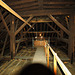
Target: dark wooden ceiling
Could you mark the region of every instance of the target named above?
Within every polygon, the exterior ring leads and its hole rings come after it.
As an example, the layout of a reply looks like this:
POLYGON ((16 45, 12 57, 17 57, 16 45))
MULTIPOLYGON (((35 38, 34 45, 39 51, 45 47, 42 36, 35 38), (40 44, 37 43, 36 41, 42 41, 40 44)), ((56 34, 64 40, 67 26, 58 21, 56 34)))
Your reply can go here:
POLYGON ((58 15, 63 15, 61 14, 65 15, 63 14, 68 14, 73 11, 75 10, 74 7, 75 9, 75 0, 2 0, 6 3, 13 9, 22 16, 24 17, 25 16, 36 15, 34 16, 45 15, 49 14, 58 15))

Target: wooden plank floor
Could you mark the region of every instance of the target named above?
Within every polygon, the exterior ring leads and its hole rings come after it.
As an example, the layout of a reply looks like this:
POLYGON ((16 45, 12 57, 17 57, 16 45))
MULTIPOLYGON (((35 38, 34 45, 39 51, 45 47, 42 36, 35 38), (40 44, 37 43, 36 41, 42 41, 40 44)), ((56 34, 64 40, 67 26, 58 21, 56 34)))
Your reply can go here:
POLYGON ((34 56, 33 61, 33 63, 39 63, 47 65, 46 64, 46 59, 44 49, 44 47, 37 47, 37 49, 34 56))
POLYGON ((0 66, 0 75, 17 75, 26 64, 31 63, 32 63, 32 62, 36 49, 28 48, 24 48, 26 49, 21 49, 14 58, 14 59, 9 60, 11 61, 3 61, 1 65, 0 66), (3 62, 4 62, 4 63, 3 64, 3 62))

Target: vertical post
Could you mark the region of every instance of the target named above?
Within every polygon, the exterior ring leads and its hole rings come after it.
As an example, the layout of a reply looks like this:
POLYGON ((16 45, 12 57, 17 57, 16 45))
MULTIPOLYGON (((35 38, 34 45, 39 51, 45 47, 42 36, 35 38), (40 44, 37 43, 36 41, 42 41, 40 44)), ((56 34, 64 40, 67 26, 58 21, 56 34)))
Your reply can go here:
POLYGON ((10 51, 11 57, 12 59, 15 55, 15 27, 14 20, 14 16, 12 16, 11 22, 10 33, 11 33, 10 38, 10 51))
POLYGON ((34 38, 32 36, 32 46, 34 49, 34 38))
POLYGON ((72 57, 72 54, 74 58, 74 39, 75 31, 75 27, 74 23, 75 25, 74 20, 74 14, 71 14, 70 17, 70 26, 69 30, 70 30, 69 38, 69 42, 68 45, 69 43, 68 48, 68 54, 69 58, 73 60, 71 57, 72 57))
POLYGON ((46 56, 46 41, 45 43, 44 49, 45 51, 45 58, 46 56))
POLYGON ((49 69, 49 46, 47 46, 47 66, 49 69))
POLYGON ((55 58, 55 54, 54 56, 54 74, 57 75, 57 63, 55 58))

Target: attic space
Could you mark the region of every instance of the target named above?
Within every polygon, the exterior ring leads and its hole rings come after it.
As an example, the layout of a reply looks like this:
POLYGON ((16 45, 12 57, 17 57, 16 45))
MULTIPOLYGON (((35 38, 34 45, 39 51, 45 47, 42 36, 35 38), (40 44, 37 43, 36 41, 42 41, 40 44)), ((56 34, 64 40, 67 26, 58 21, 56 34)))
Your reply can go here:
POLYGON ((75 75, 75 0, 0 0, 0 75, 21 75, 21 72, 23 72, 22 75, 25 73, 22 70, 24 69, 26 75, 26 71, 27 73, 28 74, 33 74, 34 71, 35 73, 35 75, 37 75, 37 72, 41 74, 46 75, 51 73, 55 75, 75 75), (27 65, 30 70, 30 71, 28 70, 27 72, 27 65), (44 71, 49 70, 46 72, 44 71), (41 72, 38 71, 41 70, 41 72), (24 68, 25 66, 25 70, 24 68), (36 72, 35 70, 36 68, 36 72))

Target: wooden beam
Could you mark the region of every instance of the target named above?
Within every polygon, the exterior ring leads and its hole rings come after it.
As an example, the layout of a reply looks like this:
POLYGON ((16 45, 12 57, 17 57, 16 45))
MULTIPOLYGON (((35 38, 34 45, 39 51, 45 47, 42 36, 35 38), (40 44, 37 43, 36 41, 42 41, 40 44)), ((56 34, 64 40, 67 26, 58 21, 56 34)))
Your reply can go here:
POLYGON ((31 11, 33 10, 29 11, 25 11, 17 12, 23 17, 28 17, 32 15, 35 16, 45 16, 50 14, 55 15, 68 15, 72 12, 70 11, 74 12, 75 10, 73 9, 65 9, 67 10, 63 9, 62 10, 60 9, 61 10, 57 9, 53 9, 49 10, 41 10, 41 11, 39 10, 35 10, 31 11), (45 12, 45 13, 44 14, 44 12, 45 12))
MULTIPOLYGON (((25 27, 26 23, 25 23, 21 25, 15 33, 15 36, 25 27)), ((28 18, 27 22, 28 22, 34 17, 32 16, 28 18)))
POLYGON ((71 1, 66 1, 68 2, 46 2, 42 3, 45 4, 56 5, 66 5, 67 3, 67 5, 71 4, 75 5, 75 2, 71 1))
POLYGON ((7 2, 8 4, 12 6, 13 5, 17 5, 26 3, 31 2, 37 1, 35 0, 23 0, 21 1, 11 1, 7 2))
POLYGON ((15 46, 15 25, 14 20, 14 16, 12 16, 11 23, 11 30, 10 28, 11 33, 10 38, 10 50, 11 58, 12 58, 16 55, 15 46))
POLYGON ((48 15, 49 18, 52 19, 53 22, 59 27, 67 34, 69 35, 70 33, 70 31, 64 27, 61 23, 56 20, 52 15, 48 15))
POLYGON ((36 20, 31 20, 30 23, 41 23, 50 22, 54 22, 52 21, 48 20, 50 21, 45 20, 41 20, 35 21, 36 20))
POLYGON ((61 36, 58 31, 54 28, 48 23, 46 24, 51 28, 60 36, 61 36))
POLYGON ((8 32, 7 35, 6 35, 4 43, 1 54, 3 57, 4 51, 6 44, 8 37, 8 32))
POLYGON ((69 27, 70 33, 69 38, 68 51, 68 56, 73 62, 73 58, 75 53, 74 54, 75 48, 74 50, 75 44, 75 36, 74 38, 75 34, 75 21, 74 23, 75 19, 75 14, 71 13, 70 18, 70 29, 69 27))
POLYGON ((27 24, 30 25, 27 21, 26 21, 19 15, 12 9, 5 3, 1 0, 0 1, 0 5, 11 13, 18 18, 27 24))
POLYGON ((32 3, 28 4, 22 4, 24 5, 21 4, 19 8, 19 5, 18 5, 14 7, 12 6, 16 11, 16 9, 27 8, 37 6, 38 6, 38 3, 32 3))
POLYGON ((63 5, 65 6, 59 5, 58 6, 56 5, 57 6, 51 5, 53 6, 45 6, 42 8, 47 9, 66 9, 64 8, 68 9, 73 8, 71 9, 75 8, 75 6, 69 6, 63 5))
MULTIPOLYGON (((33 34, 40 33, 56 33, 56 31, 37 31, 39 32, 33 31, 29 31, 31 32, 22 32, 25 33, 35 33, 33 34)), ((59 32, 59 31, 58 30, 58 32, 59 32)))
POLYGON ((0 10, 0 15, 3 23, 9 35, 10 35, 10 32, 8 27, 5 21, 1 12, 0 10))

